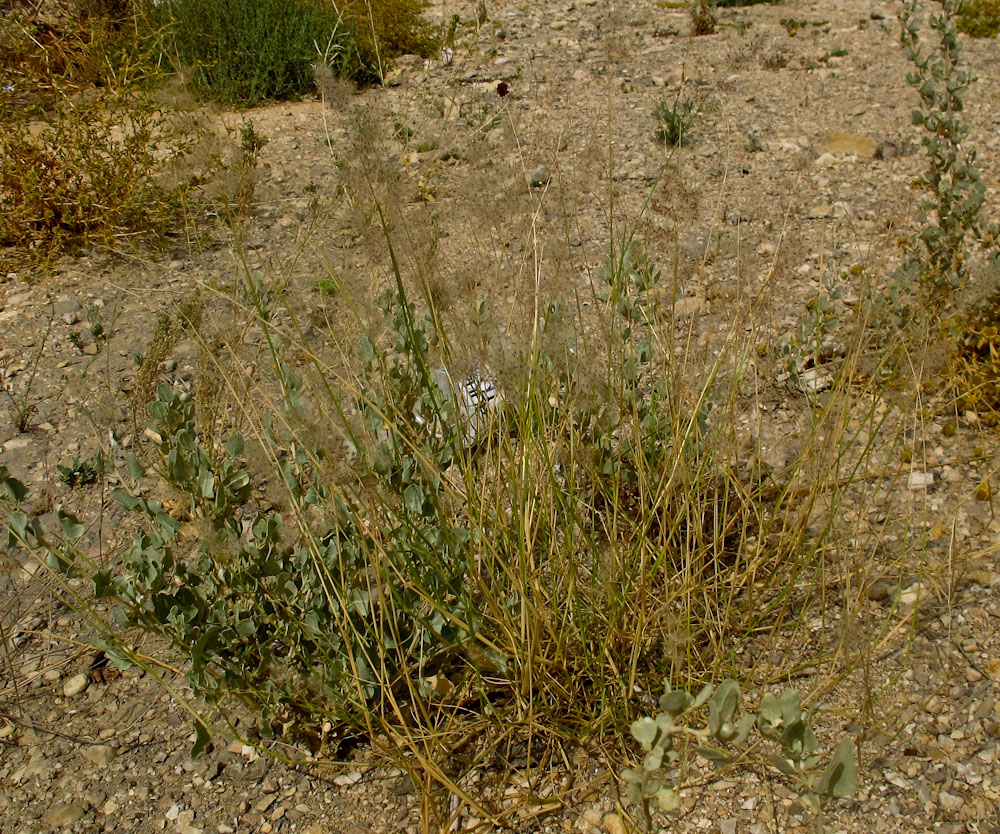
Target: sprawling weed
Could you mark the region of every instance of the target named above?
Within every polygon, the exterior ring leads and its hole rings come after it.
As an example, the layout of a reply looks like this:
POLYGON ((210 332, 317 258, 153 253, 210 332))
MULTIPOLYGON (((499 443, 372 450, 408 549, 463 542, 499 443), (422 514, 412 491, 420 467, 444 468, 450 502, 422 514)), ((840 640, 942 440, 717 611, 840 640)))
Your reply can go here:
POLYGON ((651 804, 654 800, 662 811, 674 811, 680 807, 680 786, 661 783, 668 770, 679 760, 689 742, 693 742, 698 755, 716 764, 733 764, 746 754, 741 749, 755 729, 762 739, 773 743, 780 752, 770 755, 770 762, 777 771, 793 780, 804 804, 814 812, 820 831, 823 804, 831 798, 850 796, 858 787, 853 741, 848 738, 841 742, 824 770, 819 771, 818 743, 796 689, 786 689, 780 699, 769 693, 763 696, 758 713, 747 713, 737 718, 741 689, 735 680, 727 679, 715 690, 708 684, 695 697, 682 690, 671 690, 669 683, 659 701, 661 712, 654 717, 645 716, 632 723, 630 732, 646 753, 639 767, 624 770, 627 801, 641 807, 645 832, 653 830, 651 804), (708 707, 708 719, 703 727, 692 727, 692 717, 704 706, 708 707))
MULTIPOLYGON (((542 288, 548 264, 533 250, 523 327, 499 333, 489 301, 446 294, 436 282, 434 221, 425 239, 407 226, 399 167, 374 157, 386 133, 360 115, 351 126, 359 152, 342 162, 344 188, 380 272, 369 295, 367 275, 319 282, 348 312, 326 346, 304 337, 286 283, 244 268, 241 291, 226 297, 246 325, 215 341, 201 325, 201 297, 159 320, 134 380, 133 405, 145 431, 133 454, 120 456, 116 497, 138 529, 128 552, 106 565, 89 562, 82 522, 60 509, 58 534, 26 511, 27 490, 0 467, 0 490, 12 545, 30 550, 55 573, 85 573, 111 621, 90 610, 103 643, 122 663, 145 662, 129 645, 133 627, 160 636, 185 658, 189 680, 223 725, 250 706, 264 735, 303 743, 315 761, 333 754, 346 733, 363 734, 425 785, 443 785, 500 825, 514 813, 458 787, 458 756, 471 738, 554 737, 579 739, 621 729, 669 679, 659 715, 636 721, 632 732, 649 757, 625 779, 649 822, 649 800, 674 807, 680 782, 654 784, 689 735, 707 757, 739 759, 753 727, 780 752, 774 762, 813 807, 850 792, 857 774, 846 742, 824 771, 797 693, 764 698, 752 718, 736 719, 738 685, 773 662, 786 677, 792 665, 772 659, 772 644, 809 638, 806 662, 819 667, 833 655, 855 662, 841 640, 807 629, 811 615, 856 617, 854 598, 872 565, 851 563, 836 518, 847 490, 889 477, 879 435, 889 418, 874 374, 855 373, 867 345, 863 313, 846 339, 837 315, 837 286, 825 285, 785 358, 801 414, 802 443, 771 467, 748 425, 764 419, 759 389, 767 384, 752 313, 743 317, 701 354, 671 314, 679 291, 634 232, 609 229, 607 253, 590 286, 542 288), (161 364, 184 334, 203 342, 203 363, 216 362, 211 390, 182 391, 159 382, 161 364), (170 488, 170 502, 151 498, 150 482, 170 488), (707 726, 692 721, 699 706, 709 709, 707 726), (807 381, 833 367, 821 390, 807 381), (255 336, 252 362, 239 334, 255 336), (713 697, 705 682, 724 679, 713 697)), ((679 94, 656 110, 663 142, 677 147, 690 129, 698 105, 679 94)), ((249 126, 242 134, 244 168, 255 166, 262 138, 249 126)), ((263 81, 231 76, 233 95, 257 95, 263 81)), ((196 718, 196 752, 213 731, 207 713, 196 718)), ((486 742, 463 766, 481 767, 493 748, 486 742)), ((986 321, 977 330, 991 351, 995 333, 986 321)), ((316 73, 336 93, 329 65, 316 73)), ((67 482, 86 474, 74 460, 67 482)))

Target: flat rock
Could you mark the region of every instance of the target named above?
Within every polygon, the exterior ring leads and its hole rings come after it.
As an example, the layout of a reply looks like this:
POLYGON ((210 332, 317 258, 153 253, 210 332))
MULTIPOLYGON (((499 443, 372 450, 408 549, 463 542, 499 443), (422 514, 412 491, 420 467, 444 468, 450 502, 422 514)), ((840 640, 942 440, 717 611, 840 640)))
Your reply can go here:
POLYGON ((708 311, 708 302, 704 297, 695 295, 681 298, 676 301, 673 306, 674 315, 678 317, 692 316, 708 311))
POLYGON ((626 830, 620 816, 616 813, 609 813, 604 816, 602 823, 603 831, 607 834, 625 834, 626 830))
POLYGON ((916 470, 910 473, 907 484, 908 489, 914 491, 922 490, 934 485, 935 481, 934 474, 930 472, 916 470))
POLYGON ((881 601, 887 599, 891 589, 889 583, 881 580, 870 584, 866 591, 867 598, 872 601, 881 601))
POLYGON ((533 188, 543 187, 549 183, 551 179, 551 174, 549 169, 545 166, 541 165, 532 170, 528 177, 529 185, 533 188))
POLYGON ((84 749, 83 754, 86 759, 95 765, 101 767, 105 767, 113 761, 116 755, 116 751, 111 747, 107 745, 94 745, 84 749))
POLYGON ((876 154, 879 145, 874 139, 868 136, 845 133, 840 131, 831 131, 825 138, 821 145, 821 151, 825 154, 841 154, 854 155, 864 158, 873 158, 876 154))
POLYGON ((82 805, 74 803, 67 804, 58 804, 54 805, 47 810, 43 816, 43 821, 45 825, 52 827, 67 827, 73 825, 84 816, 85 810, 82 805))

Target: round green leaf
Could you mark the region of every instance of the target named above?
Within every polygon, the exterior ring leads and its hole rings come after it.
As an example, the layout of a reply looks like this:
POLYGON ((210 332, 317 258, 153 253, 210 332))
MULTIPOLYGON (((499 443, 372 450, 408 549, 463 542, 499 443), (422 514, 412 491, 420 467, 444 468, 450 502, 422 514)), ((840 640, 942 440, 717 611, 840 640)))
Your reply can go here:
POLYGON ((645 751, 650 751, 658 733, 657 723, 652 719, 646 715, 632 723, 630 729, 633 736, 642 746, 645 751))

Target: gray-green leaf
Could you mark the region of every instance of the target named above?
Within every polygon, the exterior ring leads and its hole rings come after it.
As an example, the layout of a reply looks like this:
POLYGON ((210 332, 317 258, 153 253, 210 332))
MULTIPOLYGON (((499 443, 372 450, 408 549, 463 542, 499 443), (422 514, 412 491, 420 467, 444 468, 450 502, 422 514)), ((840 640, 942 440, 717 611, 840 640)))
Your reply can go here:
POLYGON ((656 794, 656 800, 661 810, 668 812, 676 810, 680 804, 680 797, 676 790, 668 788, 661 788, 656 794))
POLYGON ((636 741, 640 743, 645 751, 650 751, 658 733, 657 724, 653 719, 647 716, 643 716, 632 723, 630 729, 632 734, 636 741))
POLYGON ((134 480, 137 480, 141 478, 145 475, 145 469, 138 460, 133 452, 129 452, 126 456, 126 462, 130 477, 134 480))
POLYGON ((852 795, 858 787, 859 779, 854 756, 854 743, 852 739, 846 738, 837 746, 832 759, 825 771, 818 786, 818 791, 823 794, 839 797, 844 797, 852 795))
POLYGON ((195 723, 196 739, 191 751, 191 758, 198 758, 205 750, 208 746, 211 740, 210 734, 206 725, 199 719, 195 719, 195 723))
POLYGON ((85 532, 85 526, 76 516, 66 512, 59 506, 56 511, 57 517, 67 538, 71 540, 79 538, 85 532))
POLYGON ((407 509, 415 513, 421 513, 424 505, 424 490, 417 484, 410 484, 404 491, 404 504, 407 509))
POLYGON ((730 739, 730 743, 737 746, 743 744, 756 721, 756 715, 748 714, 741 717, 736 728, 736 734, 730 739))
POLYGON ((797 775, 797 772, 792 763, 784 757, 777 755, 772 755, 770 758, 772 764, 781 772, 786 775, 791 776, 797 775))
POLYGON ((762 699, 760 709, 760 718, 765 723, 773 726, 778 724, 781 720, 782 716, 781 705, 778 699, 770 693, 766 693, 762 699))
POLYGON ((358 354, 360 361, 364 364, 368 364, 374 361, 376 357, 374 346, 367 335, 362 337, 359 343, 358 354))
POLYGON ((740 689, 735 680, 726 678, 709 701, 709 731, 711 735, 718 736, 722 726, 730 721, 739 703, 740 689))
POLYGON ((732 756, 727 752, 715 747, 709 746, 699 746, 695 748, 696 753, 709 761, 719 763, 725 763, 732 760, 732 756))
POLYGON ((661 696, 660 701, 660 706, 663 711, 673 716, 677 716, 683 712, 694 702, 694 698, 688 693, 682 690, 675 690, 661 696))

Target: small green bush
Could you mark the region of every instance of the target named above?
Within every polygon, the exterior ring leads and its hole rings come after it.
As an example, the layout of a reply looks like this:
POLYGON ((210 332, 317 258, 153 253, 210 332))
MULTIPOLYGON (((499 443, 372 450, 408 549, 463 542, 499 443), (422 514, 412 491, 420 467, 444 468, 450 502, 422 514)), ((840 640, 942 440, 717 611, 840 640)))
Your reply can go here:
POLYGON ((654 115, 658 123, 655 135, 661 141, 669 147, 677 147, 684 143, 698 113, 699 107, 698 102, 691 98, 681 97, 680 89, 671 105, 664 98, 657 104, 654 110, 654 115))
POLYGON ((436 46, 436 32, 420 18, 425 4, 422 0, 386 0, 374 3, 349 2, 340 6, 310 0, 168 0, 153 13, 153 23, 165 31, 164 52, 190 73, 190 81, 198 94, 232 105, 248 106, 264 100, 295 97, 313 89, 313 63, 323 61, 340 76, 362 82, 378 80, 390 59, 407 51, 428 56, 436 46))
POLYGON ((1000 34, 1000 0, 966 0, 961 5, 957 14, 957 19, 956 23, 958 31, 975 38, 993 38, 1000 34))
POLYGON ((956 15, 963 5, 959 0, 938 0, 939 12, 928 17, 933 42, 928 47, 920 33, 919 2, 907 0, 899 16, 902 25, 901 38, 904 54, 916 67, 907 76, 907 83, 919 92, 921 106, 912 111, 912 123, 924 129, 922 144, 929 166, 918 182, 925 194, 920 213, 921 228, 907 254, 907 260, 897 276, 904 282, 911 282, 916 275, 924 284, 946 294, 965 287, 970 277, 969 243, 974 239, 995 252, 998 229, 982 212, 988 201, 986 188, 976 164, 977 150, 967 139, 971 128, 962 118, 966 93, 978 77, 963 61, 961 44, 956 33, 956 15))

